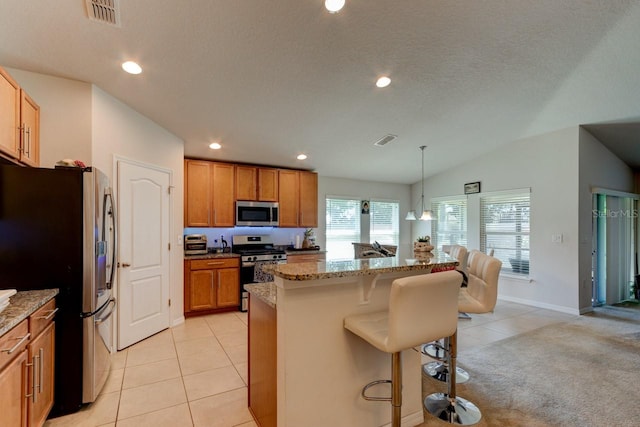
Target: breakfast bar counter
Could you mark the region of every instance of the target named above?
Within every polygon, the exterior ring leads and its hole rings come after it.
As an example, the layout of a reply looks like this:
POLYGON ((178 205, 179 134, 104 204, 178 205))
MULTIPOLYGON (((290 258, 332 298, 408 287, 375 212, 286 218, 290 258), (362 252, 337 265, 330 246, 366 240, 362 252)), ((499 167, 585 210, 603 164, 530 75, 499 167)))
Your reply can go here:
MULTIPOLYGON (((274 283, 256 285, 250 292, 249 321, 249 405, 261 426, 292 427, 296 426, 315 427, 335 426, 364 427, 390 425, 391 410, 389 402, 372 402, 363 400, 360 395, 363 386, 371 381, 391 378, 391 359, 389 355, 379 351, 343 328, 343 318, 350 315, 387 309, 391 283, 398 278, 455 268, 457 261, 444 253, 424 254, 412 259, 386 258, 355 259, 293 264, 276 264, 268 267, 274 278, 274 283), (261 406, 264 394, 275 394, 276 398, 271 409, 261 406), (276 342, 269 345, 268 334, 276 342), (270 348, 267 354, 259 356, 260 352, 270 348), (266 363, 267 358, 274 359, 272 364, 266 363)), ((403 352, 403 425, 414 426, 423 422, 420 353, 410 350, 403 352)), ((381 394, 387 391, 381 386, 381 394)))

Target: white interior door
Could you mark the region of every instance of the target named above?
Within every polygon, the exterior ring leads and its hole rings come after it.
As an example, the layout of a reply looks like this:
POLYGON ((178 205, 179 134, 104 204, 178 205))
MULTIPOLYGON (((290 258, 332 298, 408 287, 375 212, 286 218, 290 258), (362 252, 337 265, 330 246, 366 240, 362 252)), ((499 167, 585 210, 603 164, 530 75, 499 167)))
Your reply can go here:
POLYGON ((118 183, 119 231, 118 308, 118 349, 122 349, 160 331, 169 327, 170 318, 169 303, 169 259, 170 203, 169 194, 170 176, 168 172, 119 160, 117 164, 118 183))

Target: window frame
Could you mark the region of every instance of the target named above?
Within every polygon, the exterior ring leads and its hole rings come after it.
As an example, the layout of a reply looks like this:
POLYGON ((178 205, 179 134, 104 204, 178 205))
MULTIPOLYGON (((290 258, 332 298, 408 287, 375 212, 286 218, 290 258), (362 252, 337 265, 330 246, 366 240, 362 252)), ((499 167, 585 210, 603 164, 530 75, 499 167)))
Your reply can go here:
POLYGON ((480 250, 484 252, 494 249, 494 256, 502 261, 502 267, 501 272, 517 277, 528 278, 531 273, 531 188, 526 188, 480 194, 480 250), (515 205, 514 222, 496 222, 492 224, 513 224, 516 230, 496 231, 487 232, 487 218, 489 214, 487 204, 497 205, 515 205), (489 236, 515 237, 515 243, 513 247, 504 247, 488 246, 487 240, 489 236), (523 220, 523 210, 518 211, 518 206, 526 209, 526 221, 523 220), (509 257, 503 252, 515 252, 514 257, 509 257), (522 253, 526 252, 527 256, 523 258, 522 253), (512 263, 512 259, 517 264, 512 263), (526 240, 527 244, 523 245, 526 240))
MULTIPOLYGON (((431 222, 431 243, 437 250, 441 249, 442 245, 451 245, 455 244, 467 247, 469 242, 468 217, 468 212, 469 204, 467 195, 456 195, 454 196, 445 196, 431 199, 431 209, 435 216, 435 220, 431 222), (464 211, 463 215, 464 231, 464 237, 460 241, 444 243, 439 240, 439 235, 444 233, 444 230, 440 230, 441 223, 443 225, 442 216, 440 210, 440 205, 448 203, 453 204, 457 202, 464 202, 464 211)), ((455 234, 454 230, 449 234, 455 234)))

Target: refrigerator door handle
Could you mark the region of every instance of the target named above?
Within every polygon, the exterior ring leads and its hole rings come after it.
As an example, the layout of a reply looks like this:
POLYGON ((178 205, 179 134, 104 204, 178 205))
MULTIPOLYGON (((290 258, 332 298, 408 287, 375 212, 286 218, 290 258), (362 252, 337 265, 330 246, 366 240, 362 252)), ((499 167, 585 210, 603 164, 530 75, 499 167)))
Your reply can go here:
POLYGON ((94 316, 104 310, 112 301, 115 302, 115 298, 112 298, 108 300, 98 308, 95 310, 91 312, 84 312, 80 314, 80 318, 85 318, 94 316))
POLYGON ((112 315, 115 310, 116 301, 115 298, 111 298, 108 302, 107 304, 109 304, 113 303, 112 307, 106 315, 99 318, 95 317, 97 318, 94 321, 95 324, 99 324, 104 322, 105 321, 112 315))
POLYGON ((111 189, 109 187, 105 189, 103 204, 103 227, 102 229, 103 233, 102 240, 106 241, 106 219, 108 214, 111 218, 111 232, 113 236, 111 243, 112 247, 111 252, 111 268, 106 285, 108 289, 112 289, 114 281, 117 244, 117 226, 115 204, 111 189), (110 210, 107 210, 107 198, 109 201, 110 210))

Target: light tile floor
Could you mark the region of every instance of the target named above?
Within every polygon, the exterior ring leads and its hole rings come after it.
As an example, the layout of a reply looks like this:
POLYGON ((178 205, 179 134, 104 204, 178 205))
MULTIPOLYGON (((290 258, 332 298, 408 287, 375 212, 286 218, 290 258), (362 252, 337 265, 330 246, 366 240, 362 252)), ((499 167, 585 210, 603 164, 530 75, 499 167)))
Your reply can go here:
MULTIPOLYGON (((164 427, 200 426, 205 427, 257 427, 247 407, 247 313, 234 312, 187 319, 184 324, 157 334, 114 355, 110 377, 97 401, 77 413, 49 420, 44 424, 48 427, 73 426, 99 427, 103 426, 164 427)), ((569 320, 575 316, 499 300, 494 314, 473 315, 471 320, 459 320, 459 350, 488 345, 496 341, 557 322, 569 320)), ((432 361, 424 355, 424 362, 432 361)))

